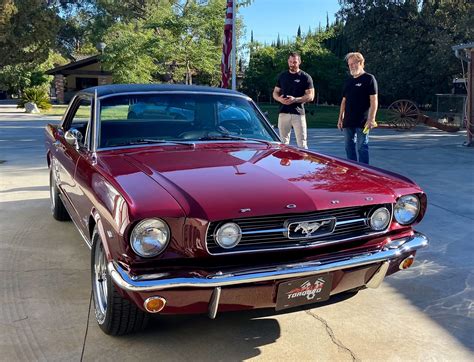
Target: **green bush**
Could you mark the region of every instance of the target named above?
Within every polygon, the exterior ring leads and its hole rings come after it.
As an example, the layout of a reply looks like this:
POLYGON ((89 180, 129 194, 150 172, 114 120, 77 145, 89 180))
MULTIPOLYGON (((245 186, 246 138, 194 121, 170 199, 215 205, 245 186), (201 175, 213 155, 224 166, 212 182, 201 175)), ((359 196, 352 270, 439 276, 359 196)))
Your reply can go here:
POLYGON ((17 108, 24 108, 25 104, 29 102, 36 104, 38 108, 44 110, 48 110, 52 108, 49 98, 48 94, 44 87, 38 86, 27 88, 23 91, 18 104, 17 108))

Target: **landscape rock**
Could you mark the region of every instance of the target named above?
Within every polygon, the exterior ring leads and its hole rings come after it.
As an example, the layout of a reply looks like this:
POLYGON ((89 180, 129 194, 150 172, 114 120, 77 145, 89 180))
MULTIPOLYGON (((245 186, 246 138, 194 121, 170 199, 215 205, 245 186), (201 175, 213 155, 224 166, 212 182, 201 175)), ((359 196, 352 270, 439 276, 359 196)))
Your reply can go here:
POLYGON ((33 103, 29 102, 24 104, 26 105, 24 106, 26 113, 40 113, 40 111, 35 103, 33 103))

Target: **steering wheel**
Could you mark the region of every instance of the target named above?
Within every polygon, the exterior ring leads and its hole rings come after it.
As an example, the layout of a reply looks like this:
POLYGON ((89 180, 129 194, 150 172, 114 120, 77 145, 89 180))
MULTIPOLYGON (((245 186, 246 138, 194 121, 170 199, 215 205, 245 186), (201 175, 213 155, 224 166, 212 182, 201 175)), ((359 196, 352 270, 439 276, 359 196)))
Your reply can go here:
POLYGON ((192 131, 187 131, 182 133, 178 135, 178 137, 185 140, 189 140, 198 139, 204 137, 205 137, 207 132, 203 130, 196 130, 192 131))
POLYGON ((231 121, 224 121, 220 123, 220 126, 224 128, 230 132, 238 133, 240 135, 244 134, 243 133, 243 129, 238 123, 231 121))

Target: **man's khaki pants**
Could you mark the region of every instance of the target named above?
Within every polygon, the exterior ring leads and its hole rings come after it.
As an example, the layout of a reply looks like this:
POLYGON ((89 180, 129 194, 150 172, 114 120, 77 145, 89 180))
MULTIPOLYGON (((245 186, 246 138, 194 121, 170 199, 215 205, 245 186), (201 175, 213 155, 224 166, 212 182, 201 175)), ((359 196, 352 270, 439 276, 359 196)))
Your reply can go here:
POLYGON ((280 113, 278 119, 278 125, 280 136, 285 144, 289 144, 290 140, 291 132, 291 128, 293 128, 295 132, 296 139, 298 147, 307 149, 307 128, 305 115, 282 113, 280 113))

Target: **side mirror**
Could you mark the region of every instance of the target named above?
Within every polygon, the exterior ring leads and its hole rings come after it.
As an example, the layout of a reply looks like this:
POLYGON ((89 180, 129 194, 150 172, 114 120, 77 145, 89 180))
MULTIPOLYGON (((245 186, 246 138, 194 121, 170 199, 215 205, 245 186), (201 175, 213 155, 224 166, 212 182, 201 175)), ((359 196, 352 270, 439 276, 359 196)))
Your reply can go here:
POLYGON ((83 137, 82 133, 78 130, 74 128, 72 128, 65 132, 65 139, 68 144, 72 145, 77 149, 75 150, 79 150, 79 145, 82 141, 83 137))

